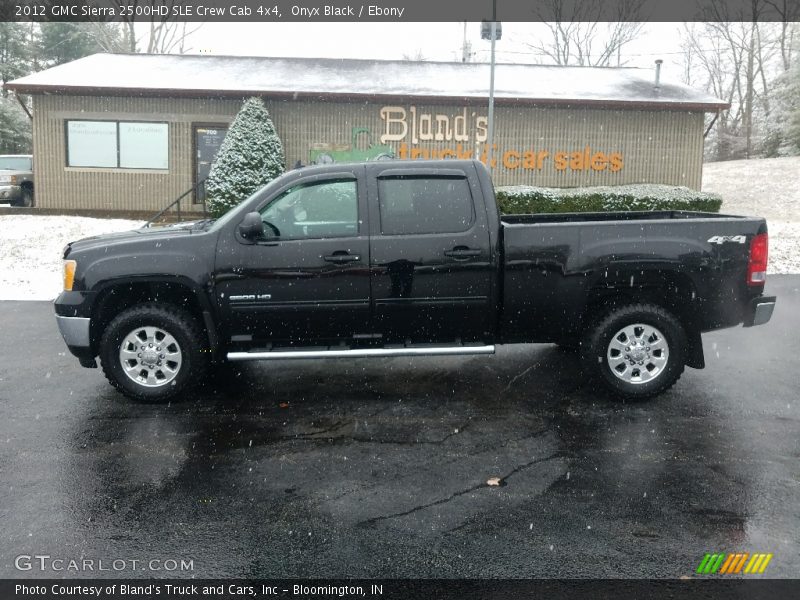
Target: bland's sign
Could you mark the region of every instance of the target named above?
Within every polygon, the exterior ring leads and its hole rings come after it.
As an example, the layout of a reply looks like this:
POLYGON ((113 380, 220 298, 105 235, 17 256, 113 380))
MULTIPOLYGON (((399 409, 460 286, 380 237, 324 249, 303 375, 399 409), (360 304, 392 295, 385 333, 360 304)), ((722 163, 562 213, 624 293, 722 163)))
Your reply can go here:
MULTIPOLYGON (((476 158, 487 164, 488 118, 465 107, 457 114, 419 112, 413 104, 407 108, 400 106, 383 106, 379 112, 383 124, 380 143, 396 143, 396 155, 401 159, 457 158, 462 159, 476 158), (443 142, 451 145, 442 147, 443 142)), ((623 154, 619 152, 600 151, 586 144, 572 149, 538 149, 534 148, 508 149, 498 148, 498 144, 493 144, 492 168, 499 164, 510 170, 520 169, 541 171, 550 168, 560 171, 570 171, 620 172, 624 166, 623 154)))

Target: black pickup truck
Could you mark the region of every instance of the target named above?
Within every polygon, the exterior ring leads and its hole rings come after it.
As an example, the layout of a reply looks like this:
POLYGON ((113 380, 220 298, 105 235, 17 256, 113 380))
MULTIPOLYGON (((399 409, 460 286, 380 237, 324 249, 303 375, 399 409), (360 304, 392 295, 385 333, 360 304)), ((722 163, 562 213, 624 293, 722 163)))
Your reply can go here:
POLYGON ((480 162, 449 160, 337 164, 293 170, 265 186, 221 218, 83 239, 65 247, 65 291, 54 301, 58 325, 69 348, 84 367, 95 367, 97 355, 110 382, 129 397, 147 401, 165 400, 200 382, 213 363, 228 361, 440 355, 492 354, 496 344, 551 342, 579 349, 587 375, 598 379, 615 395, 636 400, 660 393, 676 382, 686 366, 704 367, 701 332, 739 325, 761 325, 770 319, 776 298, 763 296, 767 265, 767 227, 764 219, 680 211, 500 216, 489 174, 480 162))

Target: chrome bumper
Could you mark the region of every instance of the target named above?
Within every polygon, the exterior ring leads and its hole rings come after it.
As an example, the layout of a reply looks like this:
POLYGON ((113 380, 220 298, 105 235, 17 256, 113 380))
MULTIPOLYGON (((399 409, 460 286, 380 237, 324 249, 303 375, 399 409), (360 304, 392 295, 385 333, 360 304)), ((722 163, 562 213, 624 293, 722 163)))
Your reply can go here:
POLYGON ((57 315, 56 318, 59 329, 62 336, 67 345, 71 348, 90 348, 90 318, 74 317, 67 317, 57 315))
POLYGON ((754 299, 751 303, 750 309, 744 323, 744 327, 758 326, 766 323, 770 320, 776 303, 776 297, 762 297, 754 299))
POLYGON ((0 200, 18 200, 21 196, 21 190, 20 186, 16 185, 5 185, 0 185, 0 200))

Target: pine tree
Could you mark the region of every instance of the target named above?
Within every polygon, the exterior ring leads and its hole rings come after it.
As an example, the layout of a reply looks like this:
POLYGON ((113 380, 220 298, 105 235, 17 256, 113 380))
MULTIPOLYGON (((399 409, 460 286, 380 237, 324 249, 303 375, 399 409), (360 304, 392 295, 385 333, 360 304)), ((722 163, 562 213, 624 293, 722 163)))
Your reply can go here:
POLYGON ((29 36, 29 27, 22 23, 0 22, 0 153, 29 153, 31 149, 31 123, 16 100, 3 85, 9 81, 25 75, 31 71, 32 54, 29 36))
MULTIPOLYGON (((7 82, 22 76, 30 72, 32 55, 31 46, 28 37, 28 29, 24 23, 0 22, 0 82, 4 86, 7 82)), ((3 97, 8 97, 8 92, 4 88, 0 88, 3 97)))
POLYGON ((269 114, 260 98, 251 98, 246 100, 227 133, 206 181, 206 189, 208 197, 207 207, 211 214, 218 217, 230 210, 284 171, 284 153, 282 143, 276 132, 269 114))
POLYGON ((38 54, 39 59, 46 67, 63 64, 102 51, 102 47, 93 37, 86 23, 62 22, 46 22, 40 24, 40 32, 38 54))
POLYGON ((15 99, 0 97, 0 154, 24 154, 31 153, 32 143, 32 133, 30 120, 15 99))

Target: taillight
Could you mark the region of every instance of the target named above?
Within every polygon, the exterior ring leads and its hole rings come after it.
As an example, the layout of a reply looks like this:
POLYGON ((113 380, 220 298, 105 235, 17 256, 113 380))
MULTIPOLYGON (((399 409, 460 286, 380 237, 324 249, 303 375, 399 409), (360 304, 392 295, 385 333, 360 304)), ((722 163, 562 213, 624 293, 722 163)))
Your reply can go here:
POLYGON ((760 286, 765 284, 766 278, 768 255, 768 234, 757 234, 751 241, 750 250, 749 261, 747 273, 747 284, 751 286, 760 286))

